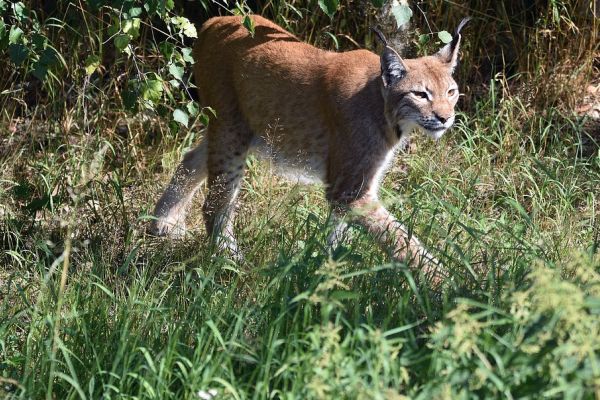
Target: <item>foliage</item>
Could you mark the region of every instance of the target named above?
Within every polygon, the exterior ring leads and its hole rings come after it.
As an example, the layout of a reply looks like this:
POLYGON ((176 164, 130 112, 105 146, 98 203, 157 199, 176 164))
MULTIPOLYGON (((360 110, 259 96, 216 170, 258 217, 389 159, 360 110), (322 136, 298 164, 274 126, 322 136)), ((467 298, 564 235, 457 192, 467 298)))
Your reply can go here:
POLYGON ((600 257, 574 253, 566 265, 551 267, 538 262, 533 267, 530 287, 510 294, 505 311, 464 299, 460 300, 457 307, 433 328, 431 344, 434 374, 438 378, 429 382, 421 395, 424 399, 447 393, 452 398, 467 398, 470 392, 484 398, 495 398, 500 397, 519 398, 543 396, 576 399, 600 394, 599 368, 600 356, 600 321, 598 317, 600 301, 600 257))
POLYGON ((193 87, 185 70, 189 70, 193 62, 187 39, 197 38, 196 28, 186 17, 174 14, 174 1, 107 1, 97 0, 84 4, 57 4, 53 14, 64 13, 63 19, 43 16, 45 12, 23 2, 1 3, 0 7, 6 14, 0 29, 0 50, 7 49, 12 65, 12 75, 28 80, 30 75, 40 80, 51 94, 64 84, 63 75, 75 80, 85 76, 92 84, 101 86, 103 79, 110 79, 111 75, 119 71, 106 64, 107 59, 114 58, 120 70, 126 69, 129 76, 119 89, 123 106, 130 111, 146 109, 165 114, 167 107, 184 106, 173 110, 173 119, 184 124, 189 118, 198 116, 198 108, 189 98, 189 89, 193 87), (63 55, 67 53, 65 44, 78 53, 74 55, 84 62, 74 69, 69 67, 63 55), (157 64, 147 61, 149 57, 159 60, 157 64), (154 41, 144 40, 150 33, 154 41), (85 24, 78 24, 82 19, 85 24))

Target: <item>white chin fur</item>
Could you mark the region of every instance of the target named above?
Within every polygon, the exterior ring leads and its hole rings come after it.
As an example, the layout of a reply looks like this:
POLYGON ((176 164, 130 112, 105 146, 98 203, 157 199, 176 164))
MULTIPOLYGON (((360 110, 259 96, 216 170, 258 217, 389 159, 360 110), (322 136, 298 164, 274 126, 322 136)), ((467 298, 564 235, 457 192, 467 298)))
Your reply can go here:
POLYGON ((441 138, 446 131, 448 129, 444 129, 435 131, 431 131, 426 129, 419 125, 417 125, 416 128, 427 136, 437 141, 441 138))
POLYGON ((424 130, 425 134, 435 140, 439 140, 443 135, 446 131, 445 129, 443 130, 434 131, 424 130))

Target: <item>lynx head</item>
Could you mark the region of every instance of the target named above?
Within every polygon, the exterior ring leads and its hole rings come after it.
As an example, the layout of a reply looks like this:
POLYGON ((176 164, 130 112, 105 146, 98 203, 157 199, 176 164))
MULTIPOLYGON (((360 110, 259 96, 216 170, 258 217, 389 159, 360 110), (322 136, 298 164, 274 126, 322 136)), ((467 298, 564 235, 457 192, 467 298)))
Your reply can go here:
POLYGON ((460 31, 469 19, 465 17, 458 26, 451 42, 444 46, 434 55, 411 59, 402 59, 398 53, 388 45, 386 40, 382 33, 373 29, 386 48, 381 55, 381 77, 383 85, 383 94, 385 105, 385 112, 388 123, 395 129, 398 135, 407 134, 415 127, 419 129, 435 139, 439 139, 447 129, 451 127, 454 121, 454 108, 459 96, 458 86, 452 76, 454 70, 457 64, 458 54, 461 38, 460 31))

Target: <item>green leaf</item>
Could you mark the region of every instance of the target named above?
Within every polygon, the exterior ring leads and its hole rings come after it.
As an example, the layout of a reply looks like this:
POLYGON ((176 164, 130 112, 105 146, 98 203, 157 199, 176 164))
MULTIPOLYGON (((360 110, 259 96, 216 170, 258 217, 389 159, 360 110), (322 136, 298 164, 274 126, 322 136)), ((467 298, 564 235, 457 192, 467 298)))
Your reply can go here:
POLYGON ((11 61, 17 65, 19 65, 27 59, 29 52, 27 48, 22 44, 18 43, 19 44, 10 44, 8 51, 11 61))
POLYGON ((45 48, 47 44, 47 39, 45 36, 38 33, 34 33, 31 37, 31 42, 36 50, 40 50, 45 48))
POLYGON ((151 102, 155 104, 159 102, 162 96, 163 91, 163 87, 162 80, 156 79, 147 79, 142 86, 142 98, 151 102))
POLYGON ((114 37, 114 42, 115 46, 119 51, 123 51, 128 45, 130 41, 130 36, 126 34, 119 34, 114 37))
POLYGON ((193 24, 188 22, 185 26, 183 30, 184 35, 191 38, 197 38, 197 31, 194 25, 193 24))
POLYGON ((171 18, 171 22, 179 28, 183 35, 192 38, 197 38, 197 32, 195 26, 188 19, 184 17, 179 16, 171 18))
POLYGON ((380 8, 384 6, 385 0, 371 0, 371 2, 374 6, 380 8))
POLYGON ((170 60, 173 54, 175 49, 175 45, 170 42, 164 41, 159 44, 159 49, 161 53, 167 60, 167 61, 170 60))
POLYGON ((438 33, 438 37, 442 42, 446 44, 451 42, 452 40, 452 35, 446 31, 441 31, 439 32, 438 33))
POLYGON ((113 19, 113 24, 111 24, 108 28, 107 33, 111 36, 116 35, 120 30, 120 21, 117 19, 113 19))
POLYGON ((125 20, 122 24, 122 28, 123 32, 127 34, 133 39, 134 39, 140 36, 139 35, 141 20, 138 18, 131 18, 133 19, 125 20))
POLYGON ((397 26, 400 27, 408 23, 413 14, 412 9, 406 4, 401 3, 397 0, 393 0, 391 10, 394 17, 396 21, 397 26))
POLYGON ((191 116, 195 116, 198 115, 199 110, 198 106, 195 101, 191 101, 187 103, 186 108, 187 110, 191 116))
POLYGON ((24 32, 21 28, 14 26, 12 26, 9 33, 9 44, 16 44, 20 42, 24 32))
POLYGON ((321 9, 332 19, 339 6, 339 0, 318 0, 318 3, 321 9))
POLYGON ((38 61, 33 64, 33 69, 32 74, 37 78, 42 81, 44 80, 47 74, 48 70, 48 65, 45 64, 40 61, 38 61))
POLYGON ((180 109, 176 109, 173 113, 173 119, 188 128, 189 118, 188 114, 184 111, 180 109))
POLYGON ((208 115, 203 112, 202 112, 199 117, 200 122, 205 126, 208 126, 209 124, 210 119, 208 115))
POLYGON ((25 6, 22 2, 17 2, 12 5, 13 7, 13 14, 20 20, 18 21, 24 22, 28 20, 27 10, 25 6))
POLYGON ((254 36, 255 28, 254 21, 249 15, 246 15, 243 20, 243 25, 248 31, 253 38, 254 36))
POLYGON ((167 12, 173 9, 175 4, 173 0, 145 0, 142 1, 144 9, 150 14, 155 14, 159 16, 164 19, 165 19, 167 12))
POLYGON ((200 121, 204 126, 208 126, 209 125, 210 117, 208 114, 209 113, 215 118, 217 117, 216 112, 213 108, 209 107, 203 107, 199 116, 200 121))
POLYGON ((54 49, 50 47, 48 47, 42 51, 39 61, 43 64, 48 66, 52 66, 58 63, 59 57, 54 49))
POLYGON ((140 7, 132 7, 129 11, 128 13, 130 17, 139 17, 142 13, 142 8, 140 7))
POLYGON ((182 48, 181 51, 183 58, 183 59, 185 62, 194 63, 194 60, 192 54, 192 49, 190 48, 182 48))
POLYGON ((430 35, 426 34, 421 34, 423 35, 420 35, 418 40, 419 44, 424 45, 428 43, 430 39, 430 35))
POLYGON ((172 75, 177 79, 181 80, 183 76, 184 70, 185 69, 181 66, 176 65, 174 64, 170 64, 168 69, 170 74, 172 75))
POLYGON ((91 75, 97 70, 100 65, 100 60, 99 56, 95 55, 91 55, 86 58, 85 65, 85 69, 87 76, 91 75))

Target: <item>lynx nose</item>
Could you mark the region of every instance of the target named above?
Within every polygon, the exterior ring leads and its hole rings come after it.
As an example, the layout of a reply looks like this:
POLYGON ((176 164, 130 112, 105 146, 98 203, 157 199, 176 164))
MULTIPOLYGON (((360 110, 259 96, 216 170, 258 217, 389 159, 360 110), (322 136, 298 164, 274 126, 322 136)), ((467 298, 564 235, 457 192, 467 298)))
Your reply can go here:
POLYGON ((434 113, 434 116, 442 125, 446 123, 446 121, 450 118, 448 117, 443 117, 436 113, 434 113))

